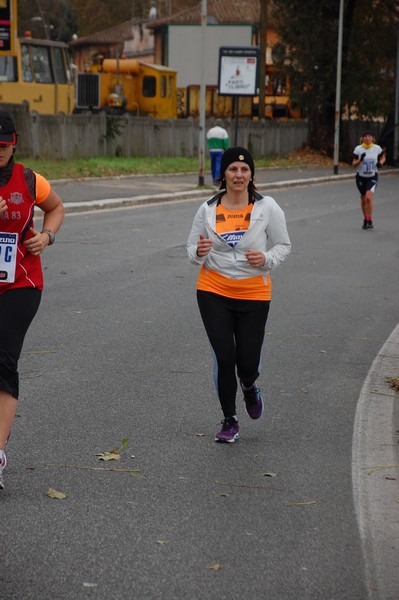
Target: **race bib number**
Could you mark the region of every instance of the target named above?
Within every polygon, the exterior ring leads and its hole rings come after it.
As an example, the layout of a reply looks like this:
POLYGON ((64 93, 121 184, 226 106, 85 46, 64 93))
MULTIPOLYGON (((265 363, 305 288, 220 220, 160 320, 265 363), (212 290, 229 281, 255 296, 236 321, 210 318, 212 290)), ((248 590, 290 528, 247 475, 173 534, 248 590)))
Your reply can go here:
POLYGON ((376 163, 374 160, 367 160, 365 159, 362 164, 362 174, 366 176, 374 175, 375 171, 376 163))
POLYGON ((12 283, 15 281, 16 261, 17 254, 18 234, 14 233, 8 233, 0 232, 0 283, 12 283))

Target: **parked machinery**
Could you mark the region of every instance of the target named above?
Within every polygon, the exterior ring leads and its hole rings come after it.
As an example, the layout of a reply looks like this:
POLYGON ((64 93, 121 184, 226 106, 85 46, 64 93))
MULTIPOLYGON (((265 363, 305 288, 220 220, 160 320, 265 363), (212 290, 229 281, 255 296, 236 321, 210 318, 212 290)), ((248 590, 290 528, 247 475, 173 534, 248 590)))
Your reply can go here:
POLYGON ((35 111, 42 114, 71 113, 73 109, 74 93, 68 46, 61 42, 31 38, 27 31, 25 37, 15 39, 15 46, 12 51, 4 52, 0 49, 0 101, 5 103, 26 104, 30 111, 35 111))
POLYGON ((75 107, 74 112, 79 113, 88 111, 97 112, 104 110, 109 114, 121 114, 128 113, 139 116, 148 116, 164 119, 177 117, 176 86, 176 71, 164 66, 144 63, 135 59, 104 59, 98 64, 90 65, 86 72, 77 74, 76 79, 75 107))
MULTIPOLYGON (((301 119, 302 115, 298 107, 294 107, 288 95, 273 95, 267 94, 265 98, 265 107, 264 118, 268 120, 276 120, 301 119)), ((205 107, 206 117, 225 118, 232 118, 234 116, 234 98, 231 96, 219 95, 217 86, 206 86, 205 103, 205 107)), ((194 117, 198 117, 200 110, 200 86, 196 85, 189 85, 191 86, 177 88, 177 116, 181 118, 194 117)), ((240 118, 259 119, 259 97, 242 96, 238 98, 238 114, 240 118)))

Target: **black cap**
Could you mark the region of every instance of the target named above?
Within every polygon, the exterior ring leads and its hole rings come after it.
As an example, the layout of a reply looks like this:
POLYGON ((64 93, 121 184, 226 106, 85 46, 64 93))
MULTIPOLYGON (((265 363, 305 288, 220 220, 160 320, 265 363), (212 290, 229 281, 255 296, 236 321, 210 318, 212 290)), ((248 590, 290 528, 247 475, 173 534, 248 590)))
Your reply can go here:
POLYGON ((253 159, 249 151, 242 147, 233 147, 226 150, 223 154, 221 159, 220 174, 222 179, 225 171, 231 163, 236 162, 245 162, 250 167, 253 178, 255 172, 255 168, 253 159))
POLYGON ((15 126, 13 121, 9 113, 5 111, 0 111, 0 144, 16 144, 16 135, 15 126))

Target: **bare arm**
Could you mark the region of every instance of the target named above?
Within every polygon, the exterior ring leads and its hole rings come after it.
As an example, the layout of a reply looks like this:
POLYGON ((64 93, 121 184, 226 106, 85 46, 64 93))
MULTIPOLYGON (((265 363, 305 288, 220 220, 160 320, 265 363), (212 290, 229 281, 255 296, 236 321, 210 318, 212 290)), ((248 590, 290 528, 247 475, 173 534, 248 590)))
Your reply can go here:
MULTIPOLYGON (((64 217, 64 207, 60 197, 52 188, 49 194, 45 201, 43 201, 38 207, 44 212, 43 225, 43 229, 47 229, 55 234, 61 227, 64 217)), ((31 254, 36 255, 40 254, 49 243, 50 239, 48 234, 44 232, 43 233, 31 228, 30 231, 31 237, 24 242, 24 245, 31 254)))

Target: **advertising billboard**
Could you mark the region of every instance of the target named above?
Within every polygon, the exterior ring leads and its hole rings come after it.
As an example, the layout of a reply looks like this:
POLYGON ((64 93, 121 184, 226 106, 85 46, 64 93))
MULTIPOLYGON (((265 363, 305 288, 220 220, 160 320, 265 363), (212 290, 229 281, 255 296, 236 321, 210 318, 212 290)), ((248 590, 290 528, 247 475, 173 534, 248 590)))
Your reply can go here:
POLYGON ((219 67, 218 90, 218 95, 241 96, 255 96, 259 95, 259 77, 260 51, 258 47, 251 46, 249 47, 221 47, 219 51, 219 67))

